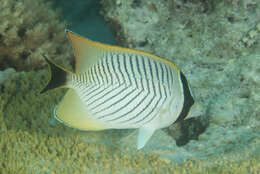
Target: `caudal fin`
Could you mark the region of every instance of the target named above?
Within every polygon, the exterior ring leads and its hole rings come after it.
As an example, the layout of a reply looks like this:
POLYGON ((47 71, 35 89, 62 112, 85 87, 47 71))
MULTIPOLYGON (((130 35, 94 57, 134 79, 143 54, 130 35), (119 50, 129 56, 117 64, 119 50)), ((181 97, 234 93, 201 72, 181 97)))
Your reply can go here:
POLYGON ((48 64, 51 72, 51 77, 48 83, 44 89, 40 92, 41 94, 49 90, 62 87, 66 87, 67 77, 69 73, 69 72, 64 69, 61 67, 57 65, 50 60, 44 55, 43 56, 44 58, 48 64))

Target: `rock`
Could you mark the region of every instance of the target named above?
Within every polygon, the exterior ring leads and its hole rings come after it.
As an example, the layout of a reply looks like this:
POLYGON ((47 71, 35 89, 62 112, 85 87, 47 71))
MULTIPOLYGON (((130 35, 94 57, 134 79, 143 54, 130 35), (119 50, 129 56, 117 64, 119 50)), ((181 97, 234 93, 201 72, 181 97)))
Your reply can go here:
POLYGON ((0 71, 0 84, 5 82, 5 81, 10 79, 13 73, 15 73, 15 69, 11 68, 7 68, 9 69, 5 69, 4 71, 0 71))
MULTIPOLYGON (((260 105, 260 78, 260 55, 259 44, 260 33, 258 29, 259 22, 256 16, 260 15, 260 7, 256 6, 253 1, 245 1, 243 7, 236 1, 229 2, 223 1, 214 2, 204 1, 172 1, 168 0, 164 1, 150 0, 152 1, 139 0, 137 6, 135 0, 125 1, 121 1, 120 5, 115 5, 115 2, 111 0, 103 0, 103 13, 102 13, 116 34, 116 40, 123 46, 146 51, 169 59, 175 62, 185 74, 190 84, 196 99, 204 107, 204 114, 198 119, 172 126, 165 131, 174 138, 179 147, 169 148, 169 153, 174 152, 180 155, 182 159, 194 158, 198 160, 211 159, 213 163, 221 159, 221 165, 225 166, 231 160, 236 156, 236 161, 241 161, 245 160, 253 161, 255 156, 260 159, 260 146, 259 142, 260 134, 260 110, 258 106, 260 105), (244 42, 242 38, 249 38, 248 42, 244 42), (254 156, 251 160, 250 155, 254 156), (251 149, 247 149, 250 145, 251 149), (246 17, 247 20, 242 20, 246 17)), ((176 162, 174 156, 169 155, 168 158, 176 162)), ((157 136, 153 139, 161 138, 157 136)), ((149 152, 153 153, 154 149, 149 152)), ((256 168, 260 166, 255 165, 256 168)))
MULTIPOLYGON (((239 44, 241 40, 255 26, 260 7, 253 4, 240 6, 238 1, 217 1, 219 2, 186 0, 162 1, 152 0, 148 1, 140 0, 118 1, 102 0, 105 18, 114 23, 114 27, 117 38, 125 46, 144 50, 172 60, 180 67, 186 76, 191 86, 196 100, 203 106, 203 113, 200 118, 192 119, 172 126, 166 131, 158 130, 142 150, 136 150, 136 130, 111 130, 95 132, 88 131, 84 132, 67 127, 59 123, 54 124, 52 117, 53 109, 59 102, 64 94, 65 90, 54 90, 42 95, 38 95, 40 90, 46 82, 48 74, 46 70, 23 72, 13 72, 11 77, 0 83, 0 168, 3 173, 141 173, 253 173, 259 172, 260 150, 260 108, 259 69, 260 65, 259 42, 254 43, 251 47, 239 44)), ((260 37, 257 32, 254 38, 260 37)))

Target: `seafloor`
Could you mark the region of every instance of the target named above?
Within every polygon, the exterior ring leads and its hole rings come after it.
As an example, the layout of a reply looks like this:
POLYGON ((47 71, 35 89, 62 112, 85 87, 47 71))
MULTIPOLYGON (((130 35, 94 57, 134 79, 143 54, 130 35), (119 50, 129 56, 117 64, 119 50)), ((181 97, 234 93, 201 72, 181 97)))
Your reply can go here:
MULTIPOLYGON (((54 10, 49 1, 37 0, 0 0, 0 132, 0 174, 39 173, 134 173, 242 173, 260 173, 260 0, 222 0, 218 1, 202 0, 102 0, 102 14, 113 32, 118 45, 147 51, 172 60, 181 68, 190 83, 195 98, 203 107, 202 115, 198 118, 173 125, 166 129, 157 131, 142 151, 136 149, 136 130, 113 130, 94 132, 85 132, 66 127, 53 119, 53 108, 60 101, 66 90, 54 90, 40 96, 39 92, 49 79, 49 72, 41 55, 44 53, 60 64, 71 68, 74 62, 72 50, 64 32, 64 28, 70 26, 69 22, 65 22, 61 19, 62 13, 58 10, 54 10)), ((77 1, 80 10, 73 14, 74 18, 79 15, 77 22, 84 18, 84 11, 88 10, 87 5, 90 1, 77 1)), ((68 7, 74 4, 64 2, 64 8, 69 12, 68 7)), ((80 25, 76 30, 82 32, 87 25, 80 25)))

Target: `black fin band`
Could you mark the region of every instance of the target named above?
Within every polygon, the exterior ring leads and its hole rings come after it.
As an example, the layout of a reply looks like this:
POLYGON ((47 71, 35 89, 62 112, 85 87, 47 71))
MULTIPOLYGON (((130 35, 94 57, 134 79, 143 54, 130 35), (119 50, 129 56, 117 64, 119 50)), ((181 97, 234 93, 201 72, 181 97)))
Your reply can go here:
POLYGON ((190 109, 194 103, 194 100, 192 96, 189 88, 188 83, 186 78, 182 72, 180 72, 180 76, 183 88, 184 97, 184 101, 182 110, 176 121, 174 123, 184 120, 185 118, 188 114, 190 110, 190 109))
POLYGON ((49 65, 51 72, 51 78, 49 82, 45 88, 40 92, 41 94, 49 90, 63 86, 66 84, 66 80, 67 72, 65 71, 60 67, 56 65, 44 55, 43 56, 44 58, 49 65))

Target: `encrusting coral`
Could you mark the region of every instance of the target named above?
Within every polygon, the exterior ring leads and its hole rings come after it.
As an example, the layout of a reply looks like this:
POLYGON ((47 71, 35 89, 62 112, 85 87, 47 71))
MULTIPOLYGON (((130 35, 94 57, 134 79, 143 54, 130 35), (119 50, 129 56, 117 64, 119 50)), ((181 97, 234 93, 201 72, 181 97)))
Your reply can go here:
MULTIPOLYGON (((104 18, 110 23, 117 39, 123 46, 147 51, 172 60, 178 65, 185 75, 189 82, 196 101, 200 103, 203 109, 203 114, 196 119, 175 124, 166 129, 167 133, 174 138, 179 148, 169 146, 167 156, 178 162, 190 156, 194 158, 205 159, 214 163, 220 155, 223 161, 217 166, 228 167, 229 158, 237 161, 239 172, 230 165, 230 172, 223 173, 257 173, 260 168, 259 164, 253 162, 249 168, 256 168, 254 172, 250 171, 239 165, 245 161, 249 162, 260 158, 260 125, 259 118, 260 112, 259 107, 260 103, 259 96, 259 78, 260 56, 259 41, 260 33, 259 27, 260 7, 255 0, 243 1, 231 0, 227 1, 189 0, 131 0, 127 1, 121 0, 102 0, 104 18)), ((214 173, 210 170, 205 169, 204 173, 214 173)))
MULTIPOLYGON (((259 107, 253 108, 253 103, 259 103, 259 69, 260 56, 256 53, 252 55, 226 61, 214 58, 202 60, 193 55, 194 64, 181 61, 181 51, 178 61, 190 79, 196 90, 202 98, 208 98, 208 91, 218 91, 214 88, 225 89, 219 93, 219 97, 213 98, 215 102, 208 113, 211 124, 204 133, 199 136, 197 141, 192 140, 184 146, 177 148, 175 141, 161 131, 157 131, 161 136, 156 136, 148 143, 146 148, 140 151, 136 150, 136 137, 127 136, 122 138, 126 131, 122 130, 114 130, 95 132, 84 132, 72 129, 54 121, 53 116, 53 109, 60 101, 65 91, 60 89, 51 91, 39 96, 39 92, 43 87, 49 74, 48 70, 32 70, 25 72, 16 72, 12 69, 6 70, 0 73, 0 91, 0 173, 91 173, 207 173, 259 173, 260 150, 259 123, 259 107), (160 140, 169 138, 171 143, 164 142, 160 140), (214 77, 214 81, 209 81, 210 77, 214 77), (198 80, 192 74, 200 77, 198 80), (229 92, 227 98, 225 91, 229 92), (125 143, 122 139, 129 140, 125 143), (225 100, 225 106, 221 105, 225 100), (239 92, 239 96, 234 94, 239 92), (199 86, 201 83, 204 87, 199 86)), ((25 0, 20 1, 8 0, 0 0, 0 17, 6 20, 0 20, 0 69, 12 66, 19 70, 39 67, 45 64, 41 60, 41 54, 46 53, 59 64, 68 64, 69 57, 73 52, 65 43, 69 45, 64 35, 64 25, 59 22, 54 12, 44 5, 42 0, 33 1, 25 0), (18 62, 25 65, 20 66, 18 62)), ((129 42, 140 46, 145 45, 149 49, 149 43, 158 38, 154 35, 138 42, 129 42)), ((154 0, 148 7, 153 12, 164 4, 154 0)), ((165 49, 170 51, 166 45, 173 46, 167 42, 165 37, 160 37, 159 41, 165 49)), ((150 16, 154 21, 164 21, 148 13, 145 17, 149 23, 150 16)), ((151 48, 156 47, 155 51, 163 55, 163 50, 159 49, 159 44, 153 44, 151 48)), ((137 38, 144 33, 134 30, 137 38)), ((200 32, 191 34, 186 37, 194 37, 200 32)), ((135 6, 138 6, 138 1, 133 1, 135 6)), ((183 29, 180 24, 179 33, 183 29)), ((135 26, 130 22, 129 27, 135 26)), ((193 50, 192 54, 199 53, 193 50)), ((120 5, 120 0, 115 2, 120 5)), ((224 55, 229 55, 228 50, 224 55)), ((160 34, 166 33, 160 30, 160 34)), ((186 23, 187 27, 192 24, 186 23)), ((181 41, 175 39, 171 41, 181 41)))
POLYGON ((50 7, 50 5, 42 0, 23 0, 19 1, 13 0, 0 0, 0 63, 0 69, 4 69, 8 67, 13 67, 17 70, 23 70, 41 67, 46 64, 43 60, 42 53, 46 53, 54 60, 63 64, 68 65, 72 59, 72 51, 68 41, 67 41, 64 30, 66 25, 60 21, 59 18, 58 12, 53 11, 50 7))
POLYGON ((143 150, 138 152, 132 142, 128 143, 126 148, 121 148, 117 141, 121 131, 111 131, 89 132, 76 131, 59 123, 50 125, 48 120, 52 118, 52 109, 60 100, 65 91, 61 90, 55 90, 39 97, 39 90, 47 79, 48 74, 46 69, 37 71, 23 72, 14 72, 10 76, 10 80, 0 84, 1 93, 0 100, 0 173, 15 173, 19 174, 30 173, 108 173, 170 173, 174 174, 181 173, 210 173, 214 174, 221 173, 249 173, 257 173, 260 167, 258 163, 260 159, 258 155, 250 156, 250 160, 243 160, 238 163, 236 160, 241 156, 248 156, 247 152, 234 154, 225 160, 229 162, 223 164, 223 159, 227 156, 217 155, 212 159, 203 160, 191 159, 181 163, 172 162, 166 158, 159 155, 160 149, 149 151, 143 150), (112 146, 105 140, 109 137, 111 137, 112 146))

